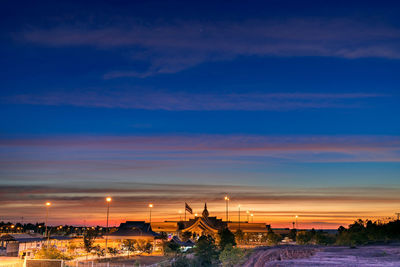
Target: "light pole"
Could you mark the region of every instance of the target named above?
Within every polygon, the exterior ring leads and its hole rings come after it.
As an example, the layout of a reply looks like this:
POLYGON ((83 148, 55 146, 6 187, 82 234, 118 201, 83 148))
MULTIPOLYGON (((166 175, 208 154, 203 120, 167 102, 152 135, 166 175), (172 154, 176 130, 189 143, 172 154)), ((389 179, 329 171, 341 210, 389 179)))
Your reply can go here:
POLYGON ((249 210, 246 211, 247 217, 247 222, 250 222, 249 219, 250 214, 249 210))
POLYGON ((238 220, 239 218, 238 228, 240 231, 240 209, 241 205, 239 203, 238 208, 238 220))
POLYGON ((111 196, 106 198, 107 205, 107 209, 106 224, 106 232, 105 249, 106 249, 105 254, 107 257, 107 251, 108 235, 108 229, 109 213, 109 209, 110 203, 112 200, 111 196))
POLYGON ((51 202, 46 202, 46 213, 45 228, 45 234, 47 238, 47 248, 49 244, 49 236, 50 238, 48 231, 48 223, 49 207, 51 206, 51 202))
POLYGON ((153 205, 151 202, 149 205, 149 220, 151 226, 151 213, 153 206, 153 205))
POLYGON ((296 215, 295 218, 296 225, 296 229, 298 229, 298 215, 296 215))
POLYGON ((226 197, 224 198, 226 203, 226 222, 230 221, 229 220, 228 213, 228 206, 229 200, 230 200, 228 196, 224 196, 226 197))
POLYGON ((251 218, 253 224, 254 221, 254 215, 255 214, 251 213, 251 218))
POLYGON ((182 217, 181 214, 182 216, 182 211, 180 210, 177 212, 179 213, 180 221, 182 221, 182 217))

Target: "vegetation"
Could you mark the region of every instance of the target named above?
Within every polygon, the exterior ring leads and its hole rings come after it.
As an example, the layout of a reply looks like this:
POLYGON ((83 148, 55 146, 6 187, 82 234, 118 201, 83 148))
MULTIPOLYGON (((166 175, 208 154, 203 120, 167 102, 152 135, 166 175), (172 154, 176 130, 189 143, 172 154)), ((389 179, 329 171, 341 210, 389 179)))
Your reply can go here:
POLYGON ((231 246, 236 246, 235 235, 227 228, 222 229, 224 230, 219 231, 218 235, 219 237, 219 246, 222 251, 228 244, 231 246))
POLYGON ((232 267, 234 266, 243 258, 244 254, 243 250, 239 248, 231 246, 233 245, 231 244, 227 244, 221 252, 219 256, 219 259, 222 264, 222 266, 227 267, 232 267))
POLYGON ((297 229, 292 229, 289 231, 288 238, 289 238, 294 241, 296 241, 297 231, 297 229))
POLYGON ((391 221, 387 223, 373 222, 369 220, 364 221, 360 219, 349 225, 347 229, 342 226, 338 228, 338 233, 335 235, 326 233, 322 231, 317 231, 313 229, 310 231, 305 231, 297 232, 296 237, 296 242, 301 245, 306 244, 329 245, 333 244, 340 245, 351 246, 364 245, 370 243, 382 242, 399 241, 400 239, 400 220, 391 221))
POLYGON ((108 247, 107 249, 108 253, 109 254, 113 256, 115 256, 119 253, 117 249, 112 247, 108 247))
POLYGON ((170 242, 172 241, 165 243, 165 245, 164 250, 165 254, 170 255, 176 255, 181 252, 180 245, 174 242, 170 242))
POLYGON ((368 220, 364 221, 360 219, 351 224, 347 229, 343 227, 339 227, 336 242, 336 244, 341 245, 347 245, 352 246, 361 245, 369 243, 381 242, 400 241, 400 220, 391 221, 387 223, 375 222, 368 220))
POLYGON ((70 260, 73 258, 63 253, 56 248, 52 246, 48 247, 43 247, 35 252, 35 259, 55 259, 70 260))
POLYGON ((215 266, 215 265, 218 260, 218 256, 219 252, 216 245, 215 244, 215 240, 210 236, 201 236, 198 240, 194 250, 196 255, 199 266, 215 266))
POLYGON ((94 248, 93 245, 97 236, 97 231, 93 230, 89 230, 85 232, 83 236, 83 242, 84 248, 87 253, 90 253, 93 249, 94 248))
POLYGON ((153 246, 150 242, 143 240, 137 240, 135 247, 136 250, 139 254, 140 255, 144 253, 150 254, 152 252, 153 246))
POLYGON ((277 245, 282 239, 282 237, 280 235, 273 232, 271 228, 268 232, 267 239, 267 244, 270 245, 277 245))
POLYGON ((93 254, 98 255, 96 256, 101 257, 105 255, 105 249, 104 249, 99 245, 95 246, 93 248, 94 251, 93 254))
POLYGON ((135 242, 136 244, 135 240, 131 240, 127 239, 129 240, 124 240, 123 243, 124 247, 127 249, 128 253, 128 257, 129 257, 131 252, 133 253, 135 250, 135 242))
POLYGON ((149 242, 145 240, 124 240, 123 244, 124 246, 128 251, 128 257, 131 252, 138 252, 139 256, 140 255, 144 253, 150 254, 152 251, 153 245, 149 242))

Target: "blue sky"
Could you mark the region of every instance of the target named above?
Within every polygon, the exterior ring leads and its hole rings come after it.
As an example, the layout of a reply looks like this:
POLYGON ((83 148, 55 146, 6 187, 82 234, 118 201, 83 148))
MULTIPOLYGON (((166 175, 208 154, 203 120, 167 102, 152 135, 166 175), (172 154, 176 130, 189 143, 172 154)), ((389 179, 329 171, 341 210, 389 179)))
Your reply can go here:
MULTIPOLYGON (((307 225, 329 224, 333 227, 351 221, 355 215, 337 214, 339 207, 351 207, 356 214, 369 217, 390 216, 395 212, 387 203, 387 197, 378 198, 370 192, 393 190, 387 196, 392 203, 399 204, 400 144, 399 101, 400 71, 400 5, 394 1, 220 1, 189 3, 182 1, 124 1, 102 2, 41 1, 37 2, 4 1, 0 13, 0 81, 0 183, 3 187, 3 212, 15 217, 29 209, 37 212, 42 202, 50 198, 59 203, 62 211, 68 213, 71 206, 76 210, 80 201, 90 200, 77 198, 81 191, 92 194, 90 201, 102 202, 102 194, 125 195, 119 200, 150 201, 171 185, 181 184, 186 190, 200 184, 215 194, 209 195, 207 191, 191 192, 191 197, 197 201, 209 201, 217 214, 223 211, 223 203, 219 203, 219 195, 228 194, 258 211, 260 221, 272 220, 278 225, 290 224, 290 214, 313 214, 307 225), (282 211, 271 215, 271 196, 267 193, 258 195, 256 205, 248 189, 272 187, 293 201, 279 203, 273 208, 282 211), (327 211, 336 214, 332 218, 318 211, 314 196, 324 196, 325 189, 331 192, 324 200, 327 211), (23 186, 39 186, 38 190, 20 197, 15 210, 12 196, 23 186), (343 202, 341 192, 346 189, 350 194, 360 191, 364 203, 343 202), (299 199, 295 191, 310 189, 299 199), (139 185, 147 189, 140 193, 133 191, 139 185), (122 191, 126 188, 133 190, 130 195, 122 191), (371 210, 364 205, 377 203, 371 210), (50 196, 44 193, 49 190, 55 193, 50 196), (221 192, 212 191, 217 186, 221 192)), ((167 208, 178 209, 180 203, 188 198, 183 188, 181 194, 170 199, 172 206, 165 207, 161 197, 158 216, 165 219, 167 208)), ((124 219, 123 204, 115 203, 122 209, 116 220, 124 219)), ((72 223, 83 214, 69 217, 72 223)), ((93 223, 98 222, 98 215, 91 215, 93 223)), ((140 209, 135 211, 138 217, 143 215, 140 209)), ((64 220, 60 211, 58 221, 64 220)), ((33 213, 29 219, 37 220, 33 213)))

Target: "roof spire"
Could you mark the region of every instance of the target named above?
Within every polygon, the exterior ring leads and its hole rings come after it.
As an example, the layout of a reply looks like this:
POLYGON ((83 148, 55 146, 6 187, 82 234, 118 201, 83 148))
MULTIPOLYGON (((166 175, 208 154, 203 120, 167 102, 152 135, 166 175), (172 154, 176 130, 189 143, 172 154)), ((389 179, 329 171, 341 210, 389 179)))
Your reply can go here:
POLYGON ((204 209, 202 215, 204 217, 208 217, 209 215, 209 213, 207 209, 207 204, 205 203, 204 209))

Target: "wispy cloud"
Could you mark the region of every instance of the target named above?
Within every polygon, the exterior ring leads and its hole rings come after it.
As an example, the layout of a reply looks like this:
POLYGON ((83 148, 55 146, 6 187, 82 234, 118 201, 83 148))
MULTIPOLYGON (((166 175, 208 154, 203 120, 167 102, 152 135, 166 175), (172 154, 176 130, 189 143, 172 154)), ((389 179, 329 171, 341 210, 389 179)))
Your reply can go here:
POLYGON ((68 26, 56 26, 44 29, 38 28, 25 31, 17 38, 37 44, 51 46, 87 46, 105 50, 118 48, 131 49, 131 60, 143 60, 149 62, 150 66, 147 70, 141 71, 134 69, 121 69, 108 72, 104 75, 106 79, 129 76, 142 78, 161 73, 174 73, 207 61, 223 60, 232 59, 238 56, 281 56, 285 57, 300 56, 315 56, 347 58, 351 59, 372 57, 396 59, 400 59, 400 29, 393 26, 376 23, 369 23, 340 18, 333 19, 307 18, 281 20, 250 20, 239 22, 232 22, 228 21, 203 23, 191 21, 180 21, 168 24, 151 24, 145 25, 130 21, 116 25, 92 28, 88 25, 68 26))
POLYGON ((387 95, 375 93, 274 93, 232 93, 210 94, 175 92, 146 92, 142 93, 122 91, 101 92, 103 90, 93 91, 85 91, 65 92, 59 92, 40 94, 22 94, 9 96, 1 98, 0 101, 7 103, 60 106, 61 105, 106 108, 140 109, 147 110, 193 111, 209 111, 228 110, 259 111, 266 110, 281 111, 297 109, 343 108, 357 108, 362 106, 367 99, 388 97, 387 95))
MULTIPOLYGON (((129 165, 129 158, 133 156, 139 158, 143 169, 158 163, 143 157, 150 152, 152 156, 164 161, 161 166, 171 165, 173 161, 188 160, 198 161, 207 160, 213 161, 222 156, 219 160, 233 159, 247 156, 272 157, 288 160, 301 161, 319 161, 323 162, 340 161, 346 162, 361 161, 392 161, 396 162, 400 161, 400 138, 396 136, 279 136, 235 135, 202 135, 170 136, 137 136, 99 137, 91 136, 76 138, 44 138, 22 139, 0 139, 0 147, 7 148, 8 154, 12 148, 17 151, 21 148, 59 151, 61 149, 65 151, 80 151, 89 154, 88 162, 82 161, 82 153, 78 153, 81 164, 85 164, 94 159, 101 159, 104 154, 110 156, 118 152, 118 158, 114 159, 116 164, 129 165), (130 151, 136 154, 125 154, 130 151)), ((0 154, 1 158, 7 163, 7 158, 0 154)), ((134 163, 130 168, 135 168, 138 163, 134 163)), ((74 165, 75 159, 70 159, 74 165)))

